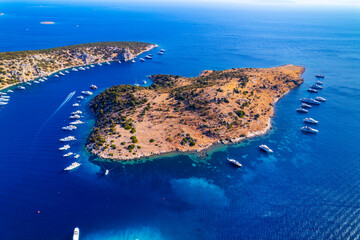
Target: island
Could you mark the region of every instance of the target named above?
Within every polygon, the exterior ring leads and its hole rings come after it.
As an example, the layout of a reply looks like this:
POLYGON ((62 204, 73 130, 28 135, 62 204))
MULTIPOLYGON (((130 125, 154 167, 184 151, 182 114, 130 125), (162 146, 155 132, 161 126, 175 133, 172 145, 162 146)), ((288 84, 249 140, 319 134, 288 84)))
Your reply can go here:
POLYGON ((8 87, 17 84, 33 80, 40 77, 48 76, 64 69, 87 65, 109 61, 126 61, 134 58, 138 55, 153 48, 157 47, 157 45, 148 43, 138 42, 100 42, 96 43, 89 43, 39 50, 34 50, 11 52, 0 52, 0 90, 8 87))
POLYGON ((235 68, 221 71, 211 70, 203 71, 199 76, 190 78, 173 75, 165 75, 161 74, 149 76, 153 83, 148 87, 125 85, 114 86, 97 95, 90 103, 90 107, 96 117, 96 123, 87 141, 87 149, 93 154, 100 158, 118 160, 132 160, 172 152, 201 152, 216 144, 236 143, 244 139, 265 133, 271 127, 270 120, 274 113, 274 103, 292 89, 303 83, 301 76, 305 70, 303 66, 287 65, 272 68, 235 68))

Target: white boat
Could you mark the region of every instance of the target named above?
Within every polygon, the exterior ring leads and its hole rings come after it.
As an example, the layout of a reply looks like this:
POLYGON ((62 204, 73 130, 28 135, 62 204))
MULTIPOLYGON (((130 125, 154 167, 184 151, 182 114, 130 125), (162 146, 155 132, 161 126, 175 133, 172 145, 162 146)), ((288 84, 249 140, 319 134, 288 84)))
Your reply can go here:
POLYGON ((106 61, 106 64, 110 65, 110 62, 106 61))
POLYGON ((77 119, 81 118, 81 116, 76 114, 77 115, 73 115, 68 118, 72 119, 77 119))
POLYGON ((152 59, 152 57, 148 55, 144 57, 146 58, 144 59, 152 59))
POLYGON ((64 76, 65 74, 61 72, 59 72, 59 75, 64 76))
POLYGON ((65 73, 69 73, 70 72, 66 70, 65 73))
POLYGON ((35 80, 34 83, 39 84, 40 82, 35 80))
POLYGON ((134 86, 140 86, 140 84, 135 83, 134 86))
POLYGON ((109 170, 107 169, 106 168, 105 175, 106 177, 109 173, 109 170))
POLYGON ((87 66, 86 65, 85 69, 88 70, 91 68, 87 66))
POLYGON ((235 160, 236 159, 227 158, 228 162, 232 164, 237 167, 242 167, 242 164, 235 160))
POLYGON ((90 65, 90 67, 94 68, 95 66, 94 65, 90 65))
POLYGON ((12 93, 13 91, 12 90, 8 90, 7 93, 12 93))
POLYGON ((121 61, 118 61, 119 64, 121 64, 121 61))
POLYGON ((308 133, 318 133, 319 131, 310 127, 306 126, 305 126, 301 128, 302 131, 308 133))
POLYGON ((76 159, 80 157, 80 156, 81 155, 77 154, 73 157, 76 159))
POLYGON ((75 141, 77 139, 73 136, 70 136, 60 139, 61 142, 75 141))
POLYGON ((78 110, 77 111, 70 113, 74 115, 78 114, 82 114, 82 111, 78 110))
MULTIPOLYGON (((69 166, 64 169, 65 171, 69 171, 74 169, 80 166, 81 164, 77 162, 72 163, 70 166, 69 166)), ((75 238, 75 232, 76 228, 74 231, 74 235, 73 239, 76 240, 74 239, 78 240, 79 233, 77 234, 77 238, 75 238)))
POLYGON ((97 65, 102 66, 102 64, 101 63, 97 63, 97 65))
POLYGON ((132 58, 131 63, 135 63, 135 60, 133 59, 132 58))
POLYGON ((74 68, 72 68, 72 71, 78 71, 78 69, 74 68))
POLYGON ((45 82, 45 80, 41 79, 37 80, 40 82, 45 82))
POLYGON ((80 231, 79 233, 79 228, 77 227, 74 229, 73 240, 79 240, 79 235, 80 231))
POLYGON ((165 52, 166 50, 165 49, 161 49, 160 52, 165 52))
POLYGON ((0 100, 0 105, 7 105, 9 103, 7 102, 1 102, 0 100))
POLYGON ((273 150, 268 147, 269 146, 262 144, 264 145, 260 145, 259 148, 264 151, 268 153, 273 153, 273 150))
POLYGON ((316 78, 324 78, 324 75, 315 75, 316 78))
POLYGON ((44 77, 43 78, 44 80, 48 80, 48 78, 44 77))
POLYGON ((312 108, 312 106, 305 103, 302 103, 300 107, 303 108, 312 108))
POLYGON ((304 113, 308 113, 308 110, 304 109, 300 107, 301 108, 296 109, 297 112, 304 113))
POLYGON ((92 84, 91 86, 90 84, 90 88, 94 90, 98 88, 96 85, 92 84))
POLYGON ((83 71, 86 69, 82 67, 78 68, 83 71))
POLYGON ((304 103, 315 105, 319 105, 320 103, 320 102, 314 99, 310 98, 301 98, 300 101, 304 103))
POLYGON ((145 62, 145 59, 141 58, 140 59, 139 58, 140 62, 145 62))
POLYGON ((18 86, 18 89, 23 90, 25 90, 25 87, 21 86, 18 86))
POLYGON ((312 118, 306 118, 302 120, 306 123, 317 124, 320 122, 312 118))
POLYGON ((81 93, 85 95, 89 95, 89 96, 93 94, 91 91, 82 91, 81 93))
POLYGON ((85 123, 79 120, 77 120, 69 123, 72 125, 76 125, 83 124, 85 123))
POLYGON ((77 99, 84 99, 84 97, 82 96, 78 96, 77 99))
POLYGON ((26 82, 27 85, 31 85, 31 83, 30 82, 26 82))
POLYGON ((60 151, 66 150, 70 148, 70 145, 64 145, 64 146, 59 148, 59 150, 62 150, 60 151))
MULTIPOLYGON (((6 96, 7 94, 8 93, 2 92, 0 92, 0 96, 6 96)), ((10 91, 10 90, 9 89, 9 91, 10 91)))
POLYGON ((71 131, 77 129, 77 127, 72 125, 70 125, 68 126, 62 127, 63 130, 71 131))
POLYGON ((311 86, 311 88, 316 89, 322 89, 323 87, 319 85, 315 84, 311 86))
POLYGON ((5 98, 1 97, 0 100, 2 102, 7 102, 11 99, 8 98, 5 98))
POLYGON ((64 154, 63 157, 67 157, 73 155, 73 153, 71 152, 64 154))
POLYGON ((74 103, 72 106, 77 107, 81 105, 78 103, 74 103))
POLYGON ((161 51, 156 54, 161 55, 165 54, 163 53, 165 52, 161 52, 161 51))
POLYGON ((321 97, 316 97, 315 100, 320 102, 324 102, 327 100, 325 98, 321 97))
POLYGON ((58 78, 60 76, 58 75, 53 76, 58 78))
POLYGON ((147 84, 147 81, 145 80, 143 80, 143 84, 147 84))
POLYGON ((316 84, 319 85, 323 85, 323 82, 319 81, 317 81, 316 84))
POLYGON ((318 93, 318 91, 316 89, 310 88, 306 90, 309 92, 314 93, 318 93))

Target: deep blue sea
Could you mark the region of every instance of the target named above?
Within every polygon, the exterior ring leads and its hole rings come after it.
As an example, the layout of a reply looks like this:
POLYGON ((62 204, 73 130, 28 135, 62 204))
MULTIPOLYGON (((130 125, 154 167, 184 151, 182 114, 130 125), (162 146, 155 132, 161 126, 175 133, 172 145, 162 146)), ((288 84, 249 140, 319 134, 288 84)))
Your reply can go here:
POLYGON ((38 49, 90 42, 131 40, 155 43, 168 51, 162 56, 154 55, 153 60, 142 63, 113 63, 85 71, 73 72, 61 78, 51 77, 44 83, 27 86, 25 91, 14 90, 9 105, 0 108, 0 239, 47 239, 61 240, 72 239, 73 228, 80 227, 80 240, 106 239, 133 240, 291 239, 360 239, 360 11, 356 9, 294 8, 267 9, 241 6, 177 6, 114 4, 99 5, 24 3, 0 2, 0 11, 5 13, 0 19, 0 51, 38 49), (72 105, 82 90, 89 90, 90 83, 99 86, 98 93, 112 85, 141 83, 147 75, 159 73, 195 76, 205 69, 220 70, 235 67, 272 67, 285 64, 297 64, 306 67, 303 86, 292 91, 276 104, 272 130, 263 136, 254 138, 232 146, 221 146, 210 151, 206 158, 189 155, 173 155, 128 164, 98 161, 89 155, 83 147, 95 120, 88 107, 90 98, 81 101, 82 121, 87 122, 72 133, 80 140, 71 144, 71 151, 81 155, 79 161, 83 164, 76 170, 68 173, 62 170, 75 160, 62 157, 59 139, 68 135, 60 129, 68 124, 70 113, 76 110, 72 105), (312 108, 308 114, 299 114, 294 110, 299 106, 301 97, 313 96, 305 90, 316 81, 314 74, 325 74, 324 87, 318 95, 326 98, 327 102, 312 108), (303 134, 300 130, 304 116, 319 120, 318 135, 303 134), (243 164, 243 168, 235 169, 226 162, 227 157, 235 158, 243 164), (259 144, 266 144, 274 150, 274 154, 268 155, 258 150, 259 144), (67 96, 75 90, 75 95, 70 101, 63 103, 67 96), (54 21, 55 25, 41 25, 40 21, 54 21), (104 177, 104 169, 110 169, 110 174, 104 177))

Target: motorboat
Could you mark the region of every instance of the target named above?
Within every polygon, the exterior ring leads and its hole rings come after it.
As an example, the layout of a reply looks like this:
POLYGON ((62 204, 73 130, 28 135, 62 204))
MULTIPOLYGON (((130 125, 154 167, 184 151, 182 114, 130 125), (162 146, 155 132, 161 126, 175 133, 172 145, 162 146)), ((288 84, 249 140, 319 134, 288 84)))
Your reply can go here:
POLYGON ((41 79, 37 80, 40 82, 45 82, 45 80, 41 79))
POLYGON ((58 75, 53 76, 58 78, 60 76, 58 75))
POLYGON ((76 125, 83 124, 85 123, 79 120, 77 120, 69 123, 72 125, 76 125))
POLYGON ((70 72, 66 70, 65 73, 69 74, 68 73, 70 72))
POLYGON ((314 93, 318 93, 318 91, 316 89, 310 88, 306 90, 309 92, 314 93))
POLYGON ((77 111, 70 113, 74 115, 77 114, 82 114, 82 111, 78 110, 77 111))
POLYGON ((319 85, 323 85, 323 82, 319 81, 317 81, 316 84, 319 85))
POLYGON ((133 59, 132 58, 131 63, 135 63, 135 60, 133 59))
POLYGON ((260 149, 268 153, 273 153, 273 150, 271 149, 266 145, 263 144, 259 146, 260 149))
POLYGON ((306 118, 302 120, 306 123, 314 124, 318 124, 320 122, 312 118, 306 118))
POLYGON ((296 109, 297 112, 302 113, 308 113, 308 110, 304 109, 300 107, 301 108, 296 109))
POLYGON ((31 83, 30 82, 26 82, 27 85, 31 85, 31 83))
POLYGON ((81 118, 81 116, 76 114, 77 115, 73 115, 68 118, 72 119, 77 119, 81 118))
POLYGON ((148 56, 153 56, 153 54, 148 54, 148 56))
POLYGON ((35 80, 34 83, 39 84, 40 82, 35 80))
MULTIPOLYGON (((81 164, 77 162, 72 163, 70 166, 69 166, 64 169, 65 171, 69 171, 74 169, 80 166, 81 164)), ((79 233, 77 234, 77 238, 75 238, 75 232, 74 230, 74 234, 73 238, 74 240, 78 240, 79 233)))
POLYGON ((91 68, 87 66, 86 65, 85 69, 88 70, 91 68))
POLYGON ((145 59, 141 58, 140 59, 139 58, 140 62, 145 62, 145 59))
POLYGON ((72 106, 77 107, 81 105, 78 103, 74 103, 72 106))
POLYGON ((0 105, 7 105, 9 103, 7 102, 1 102, 0 100, 0 105))
POLYGON ((321 97, 316 97, 315 100, 320 102, 324 102, 327 100, 325 98, 321 97))
POLYGON ((3 102, 7 102, 11 99, 7 98, 0 97, 0 101, 3 102))
POLYGON ((21 86, 16 87, 21 90, 25 90, 25 87, 21 86))
POLYGON ((242 164, 240 163, 236 160, 235 159, 227 158, 228 162, 233 165, 237 167, 242 167, 242 164))
POLYGON ((91 86, 90 84, 90 88, 94 90, 98 88, 96 85, 92 84, 91 86))
POLYGON ((89 96, 93 94, 91 91, 82 91, 81 93, 85 95, 89 95, 89 96))
POLYGON ((312 108, 312 106, 305 103, 302 103, 300 107, 303 108, 312 108))
POLYGON ((144 57, 146 58, 144 59, 152 59, 152 57, 148 55, 144 57))
POLYGON ((79 229, 77 226, 74 230, 73 239, 74 240, 79 240, 79 229))
POLYGON ((61 142, 75 141, 77 139, 73 136, 70 136, 60 139, 61 142))
POLYGON ((77 129, 77 127, 72 125, 68 125, 70 126, 62 127, 63 130, 70 131, 77 129))
POLYGON ((105 64, 110 65, 110 62, 108 61, 105 62, 107 63, 105 64))
POLYGON ((90 65, 91 69, 92 68, 96 67, 94 65, 90 65))
POLYGON ((64 145, 64 146, 59 148, 59 150, 62 150, 60 151, 66 150, 70 148, 70 145, 64 145))
POLYGON ((98 66, 102 66, 102 64, 101 63, 97 63, 98 66))
POLYGON ((301 102, 313 105, 319 105, 320 103, 320 102, 314 99, 310 98, 301 98, 300 100, 301 102))
POLYGON ((44 80, 48 80, 48 78, 44 77, 43 78, 44 80))
POLYGON ((64 154, 63 157, 67 157, 73 155, 73 153, 71 152, 64 154))
POLYGON ((324 78, 324 76, 322 75, 315 75, 316 78, 324 78))
POLYGON ((117 62, 120 64, 123 62, 119 61, 117 62))
POLYGON ((322 89, 323 87, 319 85, 315 84, 311 86, 311 88, 316 89, 322 89))
POLYGON ((78 71, 78 69, 74 68, 72 68, 72 71, 78 71))
POLYGON ((12 90, 8 90, 7 93, 12 93, 13 91, 12 90))
MULTIPOLYGON (((0 96, 4 96, 8 94, 4 92, 0 92, 0 96)), ((10 90, 9 89, 9 91, 10 91, 10 90)))
POLYGON ((140 86, 140 84, 136 83, 135 82, 134 86, 140 86))
POLYGON ((161 51, 156 54, 161 55, 165 54, 163 53, 165 52, 161 52, 161 51))
POLYGON ((109 170, 107 169, 106 168, 105 175, 106 177, 109 173, 109 170))
POLYGON ((82 96, 78 96, 77 99, 84 99, 84 97, 82 96))
POLYGON ((160 52, 165 52, 166 50, 165 49, 161 49, 160 52))
POLYGON ((76 159, 77 159, 81 156, 78 154, 77 154, 73 157, 76 159))
POLYGON ((145 80, 143 80, 143 84, 147 84, 147 81, 145 80))
POLYGON ((65 74, 61 72, 59 72, 59 75, 64 76, 65 74))
POLYGON ((84 67, 80 67, 79 70, 85 71, 86 69, 84 67))
POLYGON ((305 126, 301 128, 302 131, 308 133, 318 133, 319 131, 308 126, 305 126))

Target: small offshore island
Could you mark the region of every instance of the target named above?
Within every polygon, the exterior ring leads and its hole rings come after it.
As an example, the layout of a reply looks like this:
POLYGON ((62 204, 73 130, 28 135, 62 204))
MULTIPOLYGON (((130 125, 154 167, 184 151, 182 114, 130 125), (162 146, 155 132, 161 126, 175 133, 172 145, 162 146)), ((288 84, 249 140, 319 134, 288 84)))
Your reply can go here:
POLYGON ((106 90, 94 98, 89 105, 96 116, 97 122, 88 140, 87 147, 90 152, 101 158, 117 160, 131 160, 160 154, 173 152, 202 151, 215 144, 222 143, 235 143, 252 136, 263 134, 270 128, 270 119, 273 114, 273 106, 275 102, 289 91, 303 83, 301 76, 305 69, 304 67, 291 65, 264 69, 248 68, 231 69, 222 71, 203 71, 200 76, 191 78, 169 75, 155 75, 151 76, 153 84, 148 87, 125 85, 114 86, 106 90))
POLYGON ((138 42, 100 42, 96 43, 89 43, 39 50, 34 50, 11 52, 0 52, 0 90, 7 87, 17 84, 33 80, 40 77, 48 76, 56 72, 69 68, 116 60, 126 61, 132 59, 138 55, 153 48, 157 47, 157 45, 148 43, 138 42))

